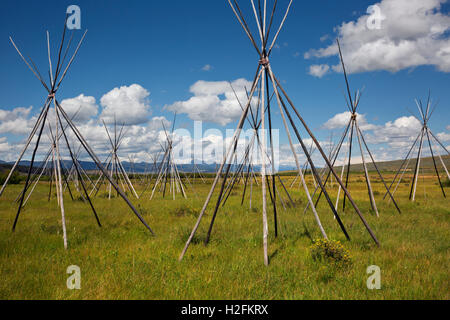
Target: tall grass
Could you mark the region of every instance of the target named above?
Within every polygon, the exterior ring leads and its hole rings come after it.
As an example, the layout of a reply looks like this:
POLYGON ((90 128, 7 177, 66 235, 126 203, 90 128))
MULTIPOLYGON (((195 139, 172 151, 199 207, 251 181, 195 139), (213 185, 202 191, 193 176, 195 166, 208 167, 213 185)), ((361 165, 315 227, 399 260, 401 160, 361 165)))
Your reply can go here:
MULTIPOLYGON (((139 200, 131 199, 156 233, 155 238, 147 231, 120 198, 95 197, 94 204, 104 227, 99 228, 89 207, 82 201, 73 201, 65 194, 65 204, 69 246, 67 252, 63 247, 61 229, 61 216, 54 197, 51 202, 47 201, 49 183, 44 182, 39 185, 20 217, 15 234, 10 232, 17 208, 14 200, 23 185, 10 185, 0 202, 0 299, 450 299, 448 269, 450 258, 450 201, 444 198, 432 178, 421 178, 415 204, 408 200, 409 186, 401 185, 396 195, 403 214, 398 214, 392 204, 382 200, 383 186, 378 182, 373 182, 373 188, 378 191, 376 198, 380 213, 379 219, 371 212, 365 182, 356 182, 362 176, 352 175, 350 190, 380 242, 380 248, 374 244, 357 215, 349 208, 339 212, 351 238, 350 242, 346 240, 325 202, 321 202, 318 211, 329 238, 340 242, 343 252, 351 257, 351 264, 342 269, 324 259, 314 259, 311 253, 313 241, 322 237, 311 212, 304 215, 305 194, 297 187, 290 192, 297 207, 284 209, 279 205, 279 237, 274 238, 273 217, 269 204, 269 245, 270 265, 266 268, 263 263, 262 236, 261 193, 254 185, 251 211, 248 197, 241 206, 242 190, 229 198, 227 205, 220 210, 217 216, 209 245, 205 247, 204 242, 211 218, 212 202, 183 261, 178 263, 178 257, 195 223, 210 185, 199 182, 188 189, 188 200, 179 196, 176 201, 161 198, 159 194, 150 202, 148 192, 139 200), (66 286, 66 268, 71 265, 80 265, 82 276, 81 290, 69 291, 66 286), (368 290, 366 268, 374 264, 381 268, 382 290, 368 290)), ((338 191, 336 185, 330 192, 334 198, 338 191)), ((135 185, 140 191, 144 187, 135 185)), ((288 201, 279 188, 284 200, 288 201)))

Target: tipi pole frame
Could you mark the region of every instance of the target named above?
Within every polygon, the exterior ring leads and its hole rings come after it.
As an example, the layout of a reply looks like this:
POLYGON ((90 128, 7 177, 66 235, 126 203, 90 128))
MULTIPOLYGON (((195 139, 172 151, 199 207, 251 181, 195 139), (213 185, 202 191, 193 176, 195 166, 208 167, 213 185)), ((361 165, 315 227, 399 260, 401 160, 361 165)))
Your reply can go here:
POLYGON ((401 215, 401 211, 395 199, 393 193, 392 195, 379 169, 371 152, 368 147, 363 134, 358 124, 357 125, 357 130, 359 133, 361 137, 363 143, 371 159, 372 163, 380 178, 385 188, 396 208, 401 215))
MULTIPOLYGON (((275 82, 275 78, 272 70, 269 65, 269 72, 272 83, 276 97, 285 130, 287 134, 291 150, 294 156, 295 161, 305 193, 314 215, 317 224, 324 238, 329 239, 323 227, 315 205, 314 204, 300 166, 296 151, 295 150, 287 121, 285 115, 283 111, 283 106, 288 114, 287 109, 279 94, 277 86, 275 82)), ((306 155, 310 160, 310 156, 305 149, 303 149, 306 155)), ((288 193, 289 198, 292 204, 294 203, 291 198, 288 193)), ((298 134, 298 137, 301 142, 303 148, 303 143, 298 134)), ((295 128, 291 120, 291 125, 295 128)), ((291 119, 290 115, 287 116, 291 119)), ((287 191, 283 184, 284 189, 287 191)), ((298 133, 296 130, 296 134, 298 133)))
MULTIPOLYGON (((268 114, 269 134, 270 145, 271 153, 271 157, 272 177, 272 183, 273 197, 272 202, 273 206, 274 222, 275 238, 279 237, 278 236, 278 228, 277 209, 276 202, 277 198, 276 185, 275 175, 274 152, 273 140, 272 129, 271 106, 270 100, 269 85, 269 78, 270 70, 268 64, 267 69, 268 69, 265 74, 266 80, 265 78, 266 85, 267 107, 268 114)), ((264 130, 263 133, 264 135, 264 130)))
POLYGON ((185 245, 179 258, 179 261, 181 261, 186 253, 193 238, 200 224, 207 207, 211 199, 214 192, 216 186, 221 176, 223 169, 231 151, 233 148, 234 141, 238 139, 243 126, 244 122, 247 117, 248 111, 251 105, 251 99, 256 89, 256 87, 262 72, 260 64, 258 66, 255 77, 251 91, 249 100, 244 110, 238 123, 237 128, 234 134, 232 142, 218 170, 217 171, 216 176, 213 182, 209 193, 203 206, 196 223, 185 245))
POLYGON ((364 151, 362 146, 361 139, 360 135, 361 135, 360 131, 358 129, 358 125, 356 119, 355 122, 355 128, 357 135, 359 147, 360 147, 361 157, 364 169, 368 191, 370 199, 371 205, 376 214, 377 217, 379 217, 379 213, 378 210, 373 193, 372 187, 369 174, 366 163, 364 155, 364 151))
MULTIPOLYGON (((320 144, 315 137, 298 111, 295 107, 293 103, 287 95, 285 91, 281 85, 278 79, 274 76, 276 82, 278 86, 296 114, 305 129, 309 135, 316 145, 318 150, 321 154, 327 165, 336 179, 339 184, 341 185, 344 192, 348 198, 365 227, 378 247, 380 244, 378 240, 367 222, 364 217, 362 213, 354 201, 349 192, 337 175, 333 167, 320 145, 320 144)), ((317 180, 321 186, 321 181, 320 177, 316 175, 317 180)))
POLYGON ((421 136, 419 145, 418 154, 415 167, 414 174, 411 186, 410 194, 409 199, 413 201, 415 201, 416 188, 417 186, 418 177, 420 169, 420 164, 421 160, 423 143, 424 133, 424 128, 422 128, 421 132, 421 136))
POLYGON ((76 127, 68 116, 64 110, 60 105, 56 99, 55 101, 58 106, 59 110, 65 119, 65 120, 69 125, 77 138, 83 146, 83 147, 92 159, 96 164, 99 169, 101 170, 108 181, 112 183, 112 185, 122 198, 127 204, 136 216, 141 222, 150 232, 153 236, 154 235, 153 231, 133 205, 120 188, 114 181, 105 169, 102 164, 98 158, 92 150, 76 127))
POLYGON ((47 96, 46 102, 43 107, 37 121, 34 126, 31 133, 28 138, 22 151, 15 163, 11 169, 7 177, 4 182, 0 191, 0 196, 2 195, 9 181, 23 157, 25 153, 32 141, 42 121, 45 114, 46 114, 45 111, 50 103, 51 105, 51 101, 47 96))
POLYGON ((263 229, 263 236, 264 258, 264 263, 267 267, 269 263, 268 254, 268 225, 267 214, 266 191, 266 164, 265 160, 266 154, 266 148, 265 119, 265 96, 264 92, 265 88, 266 70, 265 66, 262 66, 262 75, 261 79, 262 83, 261 108, 261 128, 262 132, 261 143, 262 154, 261 159, 261 175, 262 197, 262 207, 263 229))
MULTIPOLYGON (((226 181, 227 181, 232 164, 237 148, 240 136, 244 123, 247 118, 248 112, 251 107, 251 103, 252 99, 250 98, 244 111, 241 117, 243 117, 242 122, 240 121, 233 137, 232 144, 232 148, 231 145, 227 153, 223 163, 219 169, 220 176, 222 174, 224 166, 228 159, 229 159, 224 177, 222 183, 217 202, 211 220, 207 235, 205 240, 205 244, 209 243, 213 227, 219 208, 223 195, 225 187, 226 181), (229 154, 231 150, 233 150, 230 157, 229 158, 229 154)), ((251 98, 258 84, 262 79, 264 70, 259 63, 255 77, 253 88, 252 87, 251 98)), ((213 185, 215 189, 215 185, 213 184, 213 185)))
POLYGON ((426 129, 427 138, 429 145, 430 150, 432 158, 435 171, 438 182, 444 197, 445 198, 446 198, 446 194, 443 187, 440 176, 437 166, 436 161, 432 147, 432 146, 429 133, 428 134, 428 129, 426 129))
POLYGON ((30 163, 26 181, 25 180, 25 185, 23 189, 24 191, 20 199, 18 210, 15 217, 12 230, 14 232, 21 212, 24 200, 25 194, 25 190, 27 190, 30 177, 33 167, 36 155, 40 142, 44 127, 45 127, 45 123, 47 119, 49 109, 51 102, 51 98, 48 98, 49 102, 46 107, 44 116, 35 146, 34 150, 33 151, 32 158, 30 163))
MULTIPOLYGON (((421 134, 422 133, 420 133, 415 140, 412 146, 409 150, 400 167, 396 173, 393 180, 388 189, 389 190, 391 190, 397 178, 404 167, 405 167, 405 172, 410 162, 410 159, 409 159, 416 145, 420 138, 421 134), (405 166, 406 163, 406 168, 405 166)), ((385 199, 388 194, 388 192, 387 191, 383 198, 383 200, 385 199)), ((403 175, 403 173, 398 182, 399 183, 401 182, 403 175)), ((395 190, 393 193, 394 196, 395 192, 395 190)))
MULTIPOLYGON (((350 240, 350 237, 337 211, 334 207, 334 204, 332 203, 327 191, 326 190, 318 173, 306 146, 298 130, 286 105, 280 95, 278 96, 291 125, 304 153, 306 156, 311 167, 312 174, 315 175, 318 183, 338 223, 347 240, 350 240)), ((282 91, 292 108, 293 106, 291 103, 289 98, 284 91, 284 89, 280 86, 278 81, 272 73, 275 82, 276 81, 278 86, 282 91)), ((316 207, 312 202, 312 198, 309 202, 312 208, 316 207)), ((302 184, 303 182, 305 187, 306 181, 302 178, 302 184)), ((310 135, 314 141, 315 137, 310 134, 310 135)), ((297 117, 301 117, 298 113, 297 117)), ((295 113, 297 111, 293 108, 295 113)), ((318 216, 317 214, 316 219, 316 221, 318 216)))
POLYGON ((75 169, 79 180, 83 190, 85 196, 91 208, 97 223, 99 227, 103 227, 102 226, 97 213, 90 198, 85 185, 79 169, 78 166, 77 160, 75 158, 71 148, 65 131, 62 122, 59 112, 55 104, 56 115, 59 121, 62 131, 68 150, 73 162, 75 165, 75 169))
MULTIPOLYGON (((348 185, 351 168, 352 147, 353 143, 354 122, 353 120, 351 124, 349 143, 349 148, 348 155, 349 153, 347 168, 345 182, 345 188, 348 188, 348 185)), ((344 192, 343 205, 343 209, 345 212, 346 202, 346 195, 344 192)))

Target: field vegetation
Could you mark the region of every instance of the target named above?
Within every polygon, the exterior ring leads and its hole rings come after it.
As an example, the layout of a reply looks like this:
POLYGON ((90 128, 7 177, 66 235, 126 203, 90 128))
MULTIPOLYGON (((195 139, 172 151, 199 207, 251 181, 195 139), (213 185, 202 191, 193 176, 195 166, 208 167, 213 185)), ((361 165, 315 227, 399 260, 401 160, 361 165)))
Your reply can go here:
MULTIPOLYGON (((248 195, 241 206, 242 184, 237 185, 226 205, 219 211, 209 246, 203 243, 211 217, 211 205, 183 261, 179 263, 178 258, 196 220, 210 187, 211 177, 205 185, 199 178, 193 185, 188 185, 188 200, 178 194, 175 201, 168 195, 164 200, 159 192, 151 202, 147 193, 139 200, 129 197, 155 232, 155 237, 149 233, 119 197, 108 199, 105 185, 93 202, 104 227, 99 228, 89 207, 80 197, 72 201, 67 193, 64 195, 69 248, 64 251, 61 228, 61 216, 54 194, 48 202, 49 182, 44 181, 39 184, 20 217, 16 231, 12 234, 11 229, 17 208, 16 198, 24 183, 9 186, 0 201, 0 299, 449 299, 450 225, 450 200, 444 198, 432 174, 420 177, 416 203, 408 201, 410 176, 407 176, 397 192, 397 200, 402 210, 400 215, 391 202, 382 200, 384 193, 381 181, 377 178, 372 181, 380 214, 378 219, 371 210, 363 173, 351 173, 350 190, 382 245, 377 247, 352 209, 339 210, 352 241, 346 241, 325 201, 320 201, 319 214, 331 243, 326 247, 318 241, 321 237, 311 212, 303 213, 307 199, 298 184, 289 189, 295 206, 291 206, 284 192, 280 192, 286 207, 278 203, 279 235, 274 238, 273 213, 269 203, 269 244, 270 265, 265 267, 263 261, 261 199, 260 188, 254 185, 251 210, 248 195), (382 290, 368 290, 366 269, 374 264, 381 268, 382 290), (69 276, 66 271, 71 264, 81 267, 81 290, 67 290, 66 281, 69 276)), ((294 176, 284 176, 285 185, 289 186, 294 176)), ((330 189, 334 201, 337 193, 337 184, 330 189)), ((141 191, 144 187, 135 180, 135 186, 141 191)), ((450 195, 450 183, 446 182, 446 193, 450 195)), ((394 174, 388 173, 385 180, 391 181, 394 174)), ((312 178, 307 180, 313 190, 312 178)))

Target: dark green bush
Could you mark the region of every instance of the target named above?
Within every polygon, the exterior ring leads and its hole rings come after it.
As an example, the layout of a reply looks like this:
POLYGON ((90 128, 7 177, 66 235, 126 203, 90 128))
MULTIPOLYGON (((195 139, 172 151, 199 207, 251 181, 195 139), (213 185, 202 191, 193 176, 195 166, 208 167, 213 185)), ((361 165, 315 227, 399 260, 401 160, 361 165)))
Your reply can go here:
MULTIPOLYGON (((20 184, 20 183, 24 178, 19 173, 15 172, 14 172, 11 177, 8 183, 13 185, 20 184)), ((0 184, 2 184, 6 181, 7 175, 8 177, 9 172, 5 172, 0 174, 0 184)))

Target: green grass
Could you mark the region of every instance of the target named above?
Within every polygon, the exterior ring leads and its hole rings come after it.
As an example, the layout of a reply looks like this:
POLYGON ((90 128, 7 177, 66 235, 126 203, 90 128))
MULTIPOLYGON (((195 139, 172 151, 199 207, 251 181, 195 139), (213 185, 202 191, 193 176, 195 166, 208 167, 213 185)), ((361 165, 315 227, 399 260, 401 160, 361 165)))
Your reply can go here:
MULTIPOLYGON (((352 240, 348 243, 323 200, 319 209, 319 214, 330 239, 340 241, 349 253, 352 263, 344 268, 312 257, 311 248, 314 240, 321 237, 311 212, 303 215, 306 198, 298 187, 291 192, 297 207, 285 210, 279 205, 279 237, 274 239, 273 214, 269 202, 269 245, 270 265, 266 268, 263 263, 261 193, 254 188, 252 211, 247 198, 242 207, 240 197, 244 186, 239 185, 225 207, 219 211, 209 246, 203 244, 211 217, 211 203, 194 240, 182 262, 178 262, 178 258, 188 237, 209 190, 209 186, 199 182, 189 189, 187 201, 177 194, 177 201, 161 198, 160 193, 150 202, 148 192, 142 200, 131 199, 157 235, 152 236, 119 198, 96 197, 94 203, 104 227, 99 228, 89 207, 82 201, 73 201, 65 194, 65 202, 69 249, 64 251, 61 230, 61 216, 55 200, 47 202, 48 182, 40 184, 20 217, 16 232, 12 233, 11 228, 18 205, 13 202, 23 185, 10 185, 0 201, 0 299, 449 299, 449 253, 450 201, 443 198, 436 181, 431 177, 420 178, 416 203, 408 202, 409 186, 403 183, 396 194, 403 213, 399 215, 393 205, 383 200, 383 185, 375 178, 373 182, 380 218, 371 212, 363 175, 352 175, 351 192, 381 243, 379 249, 373 242, 356 214, 349 207, 341 216, 352 240), (71 265, 79 265, 82 273, 82 290, 68 290, 66 286, 66 268, 71 265), (378 265, 381 269, 382 290, 368 290, 366 268, 371 265, 378 265)), ((333 202, 338 190, 335 186, 331 192, 333 202)))

